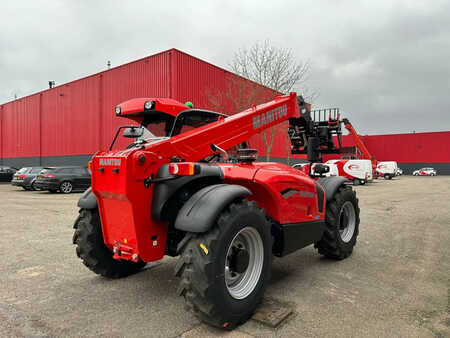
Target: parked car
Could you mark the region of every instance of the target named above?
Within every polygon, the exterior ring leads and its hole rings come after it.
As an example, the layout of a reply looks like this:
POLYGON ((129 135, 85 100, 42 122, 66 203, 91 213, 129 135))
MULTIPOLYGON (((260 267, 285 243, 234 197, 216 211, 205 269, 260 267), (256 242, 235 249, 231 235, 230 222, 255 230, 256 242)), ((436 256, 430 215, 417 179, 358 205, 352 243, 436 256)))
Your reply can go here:
POLYGON ((386 161, 384 162, 379 162, 377 166, 377 171, 378 175, 384 177, 384 179, 388 179, 389 180, 396 176, 398 167, 397 162, 393 161, 386 161))
POLYGON ((16 168, 7 166, 0 166, 0 182, 10 182, 12 179, 14 174, 17 170, 16 168))
POLYGON ((436 170, 433 168, 422 168, 418 170, 415 170, 413 173, 414 176, 436 176, 437 174, 436 170))
POLYGON ((15 173, 11 182, 12 185, 21 187, 26 190, 38 190, 35 186, 35 182, 38 174, 44 168, 42 167, 24 167, 15 173))
POLYGON ((35 187, 42 190, 47 190, 53 193, 59 191, 67 194, 76 190, 83 191, 90 187, 91 181, 91 175, 87 168, 78 166, 68 166, 64 167, 47 167, 43 169, 37 177, 35 184, 35 187))

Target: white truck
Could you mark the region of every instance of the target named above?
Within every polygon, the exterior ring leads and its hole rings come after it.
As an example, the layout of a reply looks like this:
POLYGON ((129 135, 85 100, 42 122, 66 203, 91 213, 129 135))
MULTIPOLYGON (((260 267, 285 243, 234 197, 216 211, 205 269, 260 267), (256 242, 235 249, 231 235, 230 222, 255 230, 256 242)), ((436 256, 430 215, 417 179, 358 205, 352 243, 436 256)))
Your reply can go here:
POLYGON ((384 177, 384 179, 388 179, 389 180, 396 176, 397 174, 398 167, 397 162, 393 161, 386 161, 382 162, 377 163, 377 169, 378 175, 384 177))

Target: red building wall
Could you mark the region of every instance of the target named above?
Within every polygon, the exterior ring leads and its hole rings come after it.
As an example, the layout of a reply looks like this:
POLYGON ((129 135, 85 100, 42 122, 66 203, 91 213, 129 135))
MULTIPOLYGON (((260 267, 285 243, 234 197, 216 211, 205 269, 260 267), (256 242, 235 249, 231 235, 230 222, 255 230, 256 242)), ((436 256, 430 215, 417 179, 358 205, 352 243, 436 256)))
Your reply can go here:
POLYGON ((365 144, 378 160, 383 161, 393 159, 400 163, 415 162, 440 163, 445 162, 450 162, 450 131, 445 132, 414 133, 406 134, 384 135, 363 136, 363 141, 365 144))
MULTIPOLYGON (((122 101, 136 97, 170 97, 183 102, 190 100, 198 107, 234 114, 254 103, 263 102, 273 98, 275 92, 175 49, 167 51, 50 89, 4 104, 0 106, 0 164, 19 166, 28 165, 74 163, 85 163, 87 158, 97 150, 107 148, 119 126, 131 122, 115 117, 114 107, 122 101), (239 101, 239 97, 248 98, 244 105, 239 101)), ((124 146, 119 141, 118 146, 124 146)))

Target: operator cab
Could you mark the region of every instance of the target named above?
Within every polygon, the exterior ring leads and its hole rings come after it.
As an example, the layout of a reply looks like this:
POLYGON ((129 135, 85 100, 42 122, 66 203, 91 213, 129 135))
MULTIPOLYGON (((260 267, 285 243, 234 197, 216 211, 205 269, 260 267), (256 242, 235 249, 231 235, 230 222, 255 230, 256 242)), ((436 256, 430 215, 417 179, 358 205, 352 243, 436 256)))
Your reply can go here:
MULTIPOLYGON (((116 107, 116 115, 120 117, 125 117, 133 120, 141 125, 142 131, 133 143, 128 146, 128 148, 145 143, 152 143, 167 139, 216 121, 228 116, 220 113, 199 109, 191 109, 185 105, 175 100, 168 98, 149 99, 145 98, 127 100, 116 107)), ((132 127, 126 126, 119 129, 126 128, 123 137, 133 137, 136 133, 130 133, 126 131, 132 127)))

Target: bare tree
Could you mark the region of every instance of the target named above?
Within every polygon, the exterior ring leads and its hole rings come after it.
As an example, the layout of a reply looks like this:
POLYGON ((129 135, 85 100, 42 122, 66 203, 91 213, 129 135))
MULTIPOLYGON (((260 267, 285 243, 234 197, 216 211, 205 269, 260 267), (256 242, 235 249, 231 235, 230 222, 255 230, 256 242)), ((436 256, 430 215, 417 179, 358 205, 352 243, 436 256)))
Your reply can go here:
POLYGON ((255 87, 254 83, 245 79, 230 76, 227 80, 225 89, 218 91, 214 88, 205 88, 207 98, 209 103, 214 110, 229 114, 233 114, 249 108, 254 104, 262 103, 270 99, 274 95, 271 91, 261 87, 255 87))
MULTIPOLYGON (((230 66, 233 72, 253 81, 270 88, 280 93, 287 93, 294 88, 303 88, 302 92, 308 91, 311 95, 307 97, 309 102, 318 95, 317 93, 307 90, 305 86, 310 70, 310 65, 308 61, 300 62, 296 62, 291 49, 274 47, 267 39, 266 41, 256 43, 248 49, 241 49, 235 54, 230 66)), ((277 130, 276 126, 270 130, 271 137, 268 139, 267 130, 263 131, 263 137, 266 148, 266 160, 270 161, 270 155, 277 130)), ((287 143, 287 152, 290 152, 289 140, 287 143)), ((288 128, 281 128, 284 130, 288 128)))
POLYGON ((248 49, 241 49, 235 54, 230 66, 233 72, 281 93, 287 93, 294 88, 302 87, 307 80, 310 67, 309 61, 301 62, 296 63, 291 49, 283 48, 279 48, 272 45, 267 39, 266 41, 256 43, 248 49))

